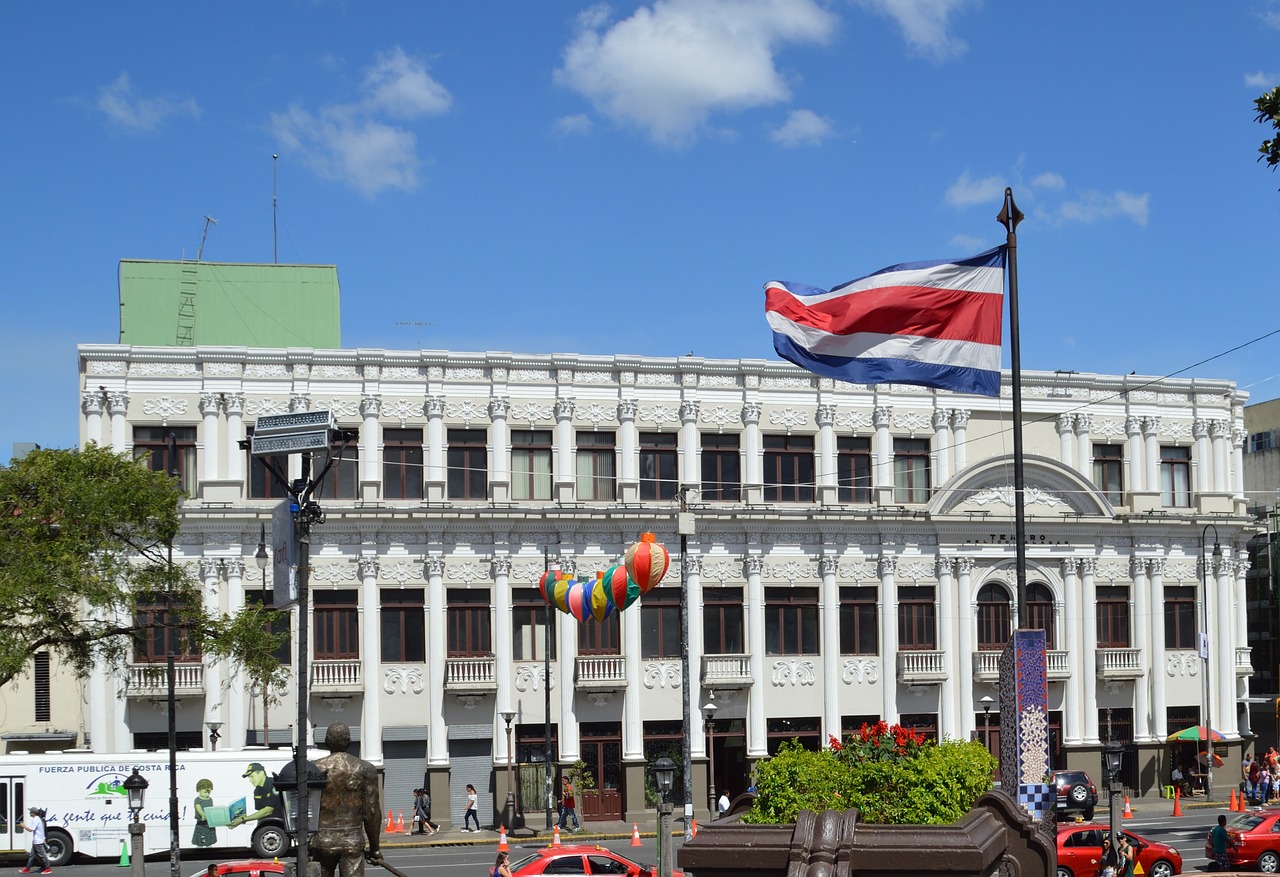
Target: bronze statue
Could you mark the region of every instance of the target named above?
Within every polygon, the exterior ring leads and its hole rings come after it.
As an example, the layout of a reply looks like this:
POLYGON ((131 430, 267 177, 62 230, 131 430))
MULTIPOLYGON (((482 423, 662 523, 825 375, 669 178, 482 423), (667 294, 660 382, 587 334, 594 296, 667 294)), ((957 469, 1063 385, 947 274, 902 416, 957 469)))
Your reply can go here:
POLYGON ((366 842, 369 850, 369 860, 376 863, 380 860, 381 802, 377 772, 372 764, 347 753, 350 742, 350 730, 346 724, 334 722, 327 729, 325 743, 331 754, 316 762, 316 766, 327 775, 328 782, 322 793, 319 812, 319 826, 310 843, 311 853, 320 865, 323 877, 334 877, 335 867, 342 877, 363 877, 366 842))

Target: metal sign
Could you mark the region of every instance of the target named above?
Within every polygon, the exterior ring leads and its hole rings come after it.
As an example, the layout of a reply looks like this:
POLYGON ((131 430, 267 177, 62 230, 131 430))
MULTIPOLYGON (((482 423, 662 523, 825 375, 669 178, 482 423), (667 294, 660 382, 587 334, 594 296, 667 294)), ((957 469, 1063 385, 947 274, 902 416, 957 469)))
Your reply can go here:
POLYGON ((285 499, 272 510, 272 543, 274 608, 283 609, 297 602, 296 566, 298 554, 298 542, 296 536, 291 502, 285 499))
POLYGON ((326 430, 319 431, 297 432, 284 434, 260 436, 255 432, 251 439, 251 455, 256 456, 296 453, 315 450, 324 450, 330 448, 330 433, 326 430))
POLYGON ((255 434, 283 434, 317 430, 318 429, 331 430, 336 426, 332 412, 328 410, 314 410, 277 415, 261 416, 256 419, 254 430, 255 434))

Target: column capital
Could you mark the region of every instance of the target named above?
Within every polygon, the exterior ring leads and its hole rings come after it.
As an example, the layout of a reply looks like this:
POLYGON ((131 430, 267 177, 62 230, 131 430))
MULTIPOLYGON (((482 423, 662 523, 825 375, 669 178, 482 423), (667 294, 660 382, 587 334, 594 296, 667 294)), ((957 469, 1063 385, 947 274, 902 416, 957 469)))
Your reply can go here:
POLYGON ((701 556, 692 554, 688 554, 681 558, 682 565, 685 575, 689 576, 701 574, 702 562, 701 556))
POLYGON ((1127 435, 1132 436, 1140 435, 1142 428, 1142 418, 1135 415, 1127 415, 1125 419, 1125 430, 1127 435))
POLYGON ((84 391, 81 396, 81 405, 83 413, 87 415, 99 415, 102 413, 104 400, 102 391, 84 391))
POLYGON ((932 425, 936 431, 949 428, 950 424, 951 413, 948 409, 940 408, 933 411, 931 417, 931 421, 932 425))
POLYGON ((576 404, 574 399, 570 397, 562 397, 555 400, 555 417, 559 420, 569 419, 573 416, 576 404))
POLYGON ((836 406, 825 404, 817 406, 816 417, 816 422, 819 427, 828 427, 833 425, 836 414, 836 406))
POLYGON ((896 571, 896 564, 897 558, 892 555, 881 555, 878 559, 878 573, 882 578, 894 575, 896 571))
POLYGON ((831 554, 824 554, 819 557, 818 563, 820 575, 824 577, 829 575, 833 576, 837 573, 838 565, 838 556, 831 554))
POLYGON ((508 397, 504 396, 492 396, 489 401, 489 414, 492 419, 506 418, 510 409, 510 401, 508 397))
POLYGON ((500 555, 493 558, 491 562, 492 573, 495 578, 499 576, 509 576, 512 566, 512 562, 510 556, 506 555, 500 555))
POLYGON ((1061 571, 1064 577, 1071 576, 1078 573, 1080 565, 1080 559, 1073 557, 1061 558, 1060 565, 1061 571))
POLYGON ((680 418, 683 423, 695 422, 697 418, 699 410, 699 404, 697 400, 687 400, 681 401, 679 409, 679 414, 680 418))
POLYGON ((762 411, 762 405, 758 402, 748 402, 743 404, 741 411, 741 418, 744 425, 758 425, 759 423, 762 411))
POLYGON ((763 557, 757 554, 749 554, 743 558, 743 570, 745 575, 761 575, 763 567, 763 557))
POLYGON ((1075 416, 1075 430, 1077 434, 1082 436, 1090 434, 1091 426, 1092 416, 1088 414, 1077 413, 1075 416))
POLYGON ((310 410, 310 400, 308 395, 304 394, 292 394, 290 398, 290 412, 303 412, 310 410))
POLYGON ((888 428, 891 424, 892 410, 892 406, 878 406, 873 409, 873 423, 876 428, 888 428))
POLYGON ((228 579, 237 578, 243 578, 246 567, 243 558, 237 557, 235 558, 225 558, 223 561, 223 570, 228 579))
POLYGON ((443 416, 445 405, 445 400, 443 396, 427 395, 424 401, 424 413, 429 417, 439 417, 443 416))
POLYGON ((1149 416, 1142 418, 1142 427, 1144 435, 1148 437, 1154 437, 1158 435, 1160 424, 1160 417, 1149 416))
POLYGON ((107 404, 109 412, 111 416, 126 416, 129 399, 128 392, 121 391, 110 391, 107 395, 107 404))
POLYGON ((958 558, 950 556, 941 556, 936 559, 935 566, 935 572, 939 579, 952 575, 956 567, 958 558))
POLYGON ((198 406, 201 414, 206 417, 216 415, 221 407, 222 401, 222 394, 218 393, 205 393, 200 396, 198 406))
POLYGON ((971 415, 971 411, 967 409, 953 409, 952 416, 953 427, 958 429, 967 427, 971 415))
POLYGON ((246 399, 244 393, 226 393, 224 396, 224 408, 228 416, 242 416, 243 414, 246 399))
POLYGON ((1070 413, 1058 413, 1056 420, 1056 425, 1057 431, 1061 434, 1072 432, 1074 425, 1074 415, 1070 413))
POLYGON ((358 574, 361 580, 377 577, 379 570, 379 561, 376 556, 368 555, 362 555, 357 558, 358 574))
POLYGON ((382 403, 380 396, 371 394, 361 396, 360 407, 361 416, 366 418, 373 417, 378 417, 381 411, 382 403))
POLYGON ((445 564, 444 559, 439 556, 433 555, 424 559, 424 566, 427 577, 438 577, 443 575, 445 564))

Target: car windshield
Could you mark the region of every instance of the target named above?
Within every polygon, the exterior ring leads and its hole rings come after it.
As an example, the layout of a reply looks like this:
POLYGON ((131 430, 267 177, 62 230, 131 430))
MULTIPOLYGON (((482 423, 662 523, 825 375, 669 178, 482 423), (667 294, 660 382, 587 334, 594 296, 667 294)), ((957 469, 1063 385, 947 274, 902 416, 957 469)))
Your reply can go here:
POLYGON ((518 870, 532 862, 539 857, 537 852, 526 856, 523 858, 513 862, 508 866, 513 872, 518 870))
POLYGON ((1265 817, 1255 813, 1245 813, 1236 817, 1229 822, 1227 827, 1241 831, 1247 831, 1253 829, 1261 823, 1265 817))

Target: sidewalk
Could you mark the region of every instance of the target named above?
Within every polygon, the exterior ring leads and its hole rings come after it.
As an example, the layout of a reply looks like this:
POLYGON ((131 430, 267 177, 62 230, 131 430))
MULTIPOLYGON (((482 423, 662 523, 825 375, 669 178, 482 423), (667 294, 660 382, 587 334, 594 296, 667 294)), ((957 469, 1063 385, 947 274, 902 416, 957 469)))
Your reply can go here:
MULTIPOLYGON (((383 832, 380 844, 385 848, 426 847, 442 845, 466 845, 498 844, 500 835, 497 828, 485 828, 478 832, 464 832, 459 828, 441 829, 432 835, 383 832)), ((581 832, 561 831, 561 845, 630 838, 633 834, 633 823, 619 821, 583 821, 581 832)), ((548 845, 552 843, 553 832, 546 830, 544 819, 526 820, 526 826, 508 834, 508 843, 526 845, 533 843, 548 845)), ((636 822, 635 826, 642 837, 656 837, 656 820, 651 819, 644 822, 636 822)), ((673 820, 673 831, 683 832, 683 821, 673 820)))

